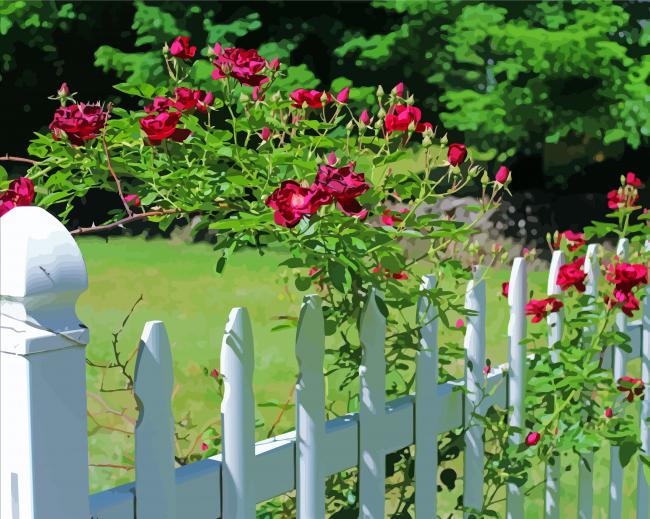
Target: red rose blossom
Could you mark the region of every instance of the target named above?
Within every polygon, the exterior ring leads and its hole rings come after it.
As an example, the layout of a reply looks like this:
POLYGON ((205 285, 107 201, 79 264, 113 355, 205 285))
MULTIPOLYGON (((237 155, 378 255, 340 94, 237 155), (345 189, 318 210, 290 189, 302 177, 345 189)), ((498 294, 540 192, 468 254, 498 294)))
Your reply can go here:
POLYGON ((192 58, 195 54, 197 49, 196 46, 190 46, 188 36, 178 36, 172 43, 170 47, 170 54, 175 57, 185 60, 192 58))
POLYGON ((332 102, 332 95, 324 91, 314 90, 308 90, 301 88, 293 91, 290 95, 290 97, 294 102, 292 106, 299 108, 301 108, 305 102, 308 108, 320 108, 323 106, 322 97, 326 95, 326 104, 332 102))
POLYGON ((568 245, 568 250, 572 252, 582 247, 586 243, 584 239, 584 233, 578 233, 568 230, 567 231, 560 233, 554 245, 556 249, 560 249, 562 237, 564 238, 568 245))
POLYGON ((180 87, 175 89, 174 107, 181 111, 188 111, 193 109, 197 109, 202 112, 206 112, 208 107, 214 99, 214 95, 203 90, 194 90, 190 88, 180 87))
POLYGON ((71 144, 76 146, 84 144, 85 141, 97 138, 105 125, 108 117, 108 113, 103 111, 99 104, 88 104, 80 103, 67 106, 60 107, 55 111, 53 120, 50 124, 49 127, 55 140, 60 140, 64 133, 69 139, 71 144))
POLYGON ((633 187, 638 188, 642 187, 642 183, 641 181, 636 175, 634 172, 628 172, 626 175, 626 184, 633 187))
POLYGON ((367 216, 368 210, 363 208, 356 199, 368 190, 370 186, 366 181, 363 173, 356 173, 354 170, 354 163, 349 163, 348 165, 337 168, 330 165, 321 165, 318 172, 314 185, 321 186, 325 192, 332 196, 337 203, 337 207, 349 216, 355 216, 362 219, 367 216))
MULTIPOLYGON (((386 209, 382 214, 381 219, 382 224, 388 226, 394 227, 395 223, 399 223, 403 221, 402 219, 397 217, 398 212, 394 211, 390 209, 386 209)), ((406 208, 399 210, 399 213, 403 214, 410 211, 406 208)))
POLYGON ((611 263, 608 268, 608 272, 606 275, 606 279, 615 285, 615 290, 625 292, 629 292, 638 286, 648 284, 648 267, 642 264, 616 263, 611 263))
POLYGON ((644 384, 642 379, 635 378, 627 376, 623 376, 618 380, 618 384, 617 389, 623 393, 628 392, 626 398, 628 402, 632 402, 635 396, 639 396, 643 395, 644 389, 644 384))
POLYGON ((564 291, 568 290, 572 286, 582 293, 586 290, 585 284, 584 284, 587 274, 583 269, 585 261, 585 257, 579 257, 572 262, 561 266, 558 273, 556 284, 564 291))
POLYGON ((274 217, 275 222, 279 225, 290 228, 295 227, 304 216, 312 215, 322 206, 332 202, 332 196, 319 186, 304 187, 292 180, 282 181, 281 186, 274 191, 265 201, 266 205, 275 210, 274 217))
POLYGON ((533 446, 537 445, 541 438, 541 434, 537 432, 531 432, 527 435, 526 440, 526 444, 529 446, 533 446))
POLYGON ((448 160, 451 166, 457 166, 463 163, 467 156, 467 151, 466 146, 462 144, 454 143, 449 146, 448 155, 448 160))
POLYGON ((213 79, 217 80, 229 76, 235 78, 240 84, 255 87, 269 80, 262 72, 267 68, 267 63, 265 59, 259 55, 256 49, 228 48, 223 49, 218 42, 214 48, 216 56, 212 63, 217 67, 212 74, 213 79))
POLYGON ((144 107, 144 111, 149 114, 157 112, 160 113, 168 110, 169 108, 174 107, 174 102, 173 100, 163 96, 158 96, 154 98, 152 103, 144 107))
POLYGON ((14 180, 10 183, 7 191, 0 193, 0 217, 15 207, 22 206, 29 206, 34 198, 34 186, 32 181, 25 177, 21 177, 14 180))
POLYGON ((139 120, 142 129, 147 135, 147 143, 150 145, 157 145, 166 139, 170 139, 176 142, 182 142, 191 134, 190 130, 177 128, 181 116, 181 112, 162 112, 157 115, 151 114, 139 120))
POLYGON ((558 312, 563 306, 562 302, 553 297, 548 298, 539 300, 531 299, 525 306, 526 315, 532 316, 531 323, 538 323, 550 313, 558 312))
POLYGON ((420 123, 421 115, 421 111, 418 107, 403 105, 394 105, 389 111, 385 119, 385 126, 388 133, 391 133, 395 131, 408 131, 410 126, 415 132, 422 132, 427 128, 432 128, 431 123, 420 123))

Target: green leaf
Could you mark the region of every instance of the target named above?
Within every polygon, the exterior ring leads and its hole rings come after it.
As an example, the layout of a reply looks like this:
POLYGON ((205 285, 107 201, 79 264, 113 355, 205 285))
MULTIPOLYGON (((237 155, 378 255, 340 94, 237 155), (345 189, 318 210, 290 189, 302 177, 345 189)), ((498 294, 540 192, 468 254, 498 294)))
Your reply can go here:
POLYGON ((619 447, 619 459, 622 467, 625 467, 630 461, 632 457, 638 449, 638 445, 636 441, 626 440, 619 447))

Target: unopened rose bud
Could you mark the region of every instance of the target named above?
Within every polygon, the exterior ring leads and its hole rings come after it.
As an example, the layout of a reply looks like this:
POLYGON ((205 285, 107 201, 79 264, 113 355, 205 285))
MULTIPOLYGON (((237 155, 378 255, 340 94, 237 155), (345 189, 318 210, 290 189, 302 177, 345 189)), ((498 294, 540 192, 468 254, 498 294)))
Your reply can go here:
POLYGON ((415 131, 416 127, 416 125, 414 121, 411 121, 408 126, 408 131, 411 132, 415 131))
POLYGON ((409 105, 413 105, 414 103, 414 96, 412 95, 406 99, 406 104, 409 105))
POLYGON ((320 100, 323 105, 327 103, 329 98, 328 97, 327 92, 323 91, 322 96, 321 94, 320 100))
POLYGON ((337 163, 338 160, 336 154, 332 151, 327 157, 327 159, 328 165, 333 166, 337 163))
POLYGON ((377 88, 376 92, 376 96, 379 98, 381 98, 383 97, 385 93, 383 88, 380 84, 377 88))
POLYGON ((351 88, 347 87, 343 89, 342 89, 338 95, 337 96, 337 101, 342 104, 346 104, 348 102, 350 89, 351 88))
POLYGON ((501 166, 497 172, 497 173, 495 177, 496 182, 501 185, 505 185, 510 179, 510 173, 509 169, 504 166, 501 166))
POLYGON ((354 125, 353 121, 349 121, 346 125, 346 127, 345 127, 347 132, 350 133, 354 127, 354 125))
POLYGON ((301 106, 303 110, 304 109, 307 109, 309 105, 308 104, 306 101, 303 101, 301 106))
POLYGON ((57 92, 57 95, 61 97, 66 97, 70 95, 70 91, 68 86, 66 82, 63 82, 59 88, 57 92))
POLYGON ((432 144, 432 142, 428 135, 427 137, 426 135, 425 135, 422 140, 422 144, 426 149, 426 147, 430 147, 432 144))
POLYGON ((377 115, 378 117, 378 119, 382 120, 386 117, 386 113, 384 109, 382 109, 384 108, 380 109, 377 115))
POLYGON ((278 58, 276 57, 270 62, 269 62, 268 66, 270 70, 275 71, 279 70, 280 66, 280 63, 278 58))
POLYGON ((359 119, 361 123, 362 123, 365 125, 369 125, 370 123, 370 118, 369 114, 367 110, 364 110, 361 114, 359 119))
POLYGON ((403 98, 404 94, 405 86, 403 82, 400 82, 395 86, 391 92, 392 93, 398 97, 403 98))
POLYGON ((260 135, 263 141, 267 141, 270 139, 271 135, 271 131, 268 127, 264 127, 261 132, 260 135))
POLYGON ((445 133, 440 140, 441 145, 446 145, 448 142, 448 135, 445 133))
POLYGON ((239 97, 239 101, 242 103, 245 103, 250 100, 249 96, 243 92, 242 92, 239 97))
POLYGON ((489 182, 490 180, 486 170, 484 171, 480 181, 483 186, 486 186, 489 182))

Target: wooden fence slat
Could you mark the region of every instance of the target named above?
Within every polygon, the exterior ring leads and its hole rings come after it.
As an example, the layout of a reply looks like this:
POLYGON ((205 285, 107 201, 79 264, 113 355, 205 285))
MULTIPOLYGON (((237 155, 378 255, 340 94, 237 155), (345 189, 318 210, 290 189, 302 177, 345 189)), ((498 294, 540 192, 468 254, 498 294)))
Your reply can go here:
POLYGON ((170 345, 164 324, 160 321, 150 321, 145 325, 139 346, 135 369, 134 392, 138 405, 139 417, 135 429, 136 517, 154 517, 164 519, 174 519, 176 515, 176 492, 174 446, 174 423, 171 405, 171 397, 173 389, 173 366, 170 345))
MULTIPOLYGON (((591 519, 593 508, 593 478, 594 456, 593 452, 580 457, 578 468, 578 519, 591 519)), ((590 244, 587 249, 584 266, 584 269, 587 275, 585 282, 585 295, 589 297, 590 301, 594 302, 598 296, 598 279, 600 271, 599 262, 597 252, 598 248, 598 244, 590 244)), ((586 331, 587 340, 596 331, 592 325, 591 329, 586 331)), ((591 308, 594 305, 590 304, 587 309, 591 308)))
MULTIPOLYGON (((523 440, 521 432, 524 426, 524 401, 526 374, 526 345, 521 343, 526 334, 526 323, 525 306, 528 298, 527 277, 527 270, 524 258, 518 257, 514 261, 510 279, 508 300, 510 307, 510 316, 508 328, 508 347, 509 355, 508 378, 508 405, 510 409, 509 426, 520 430, 511 432, 509 440, 512 445, 520 445, 523 440)), ((506 499, 507 511, 507 519, 521 519, 524 515, 524 495, 520 488, 514 483, 508 483, 506 499)))
MULTIPOLYGON (((561 468, 560 457, 554 456, 548 462, 546 468, 545 501, 545 517, 548 519, 559 519, 560 482, 561 468)), ((553 363, 558 363, 560 354, 555 344, 562 339, 564 314, 562 309, 558 312, 550 313, 547 318, 548 334, 548 343, 551 350, 550 356, 553 363)), ((565 264, 565 257, 563 252, 558 250, 553 252, 549 273, 547 288, 547 294, 550 296, 560 295, 561 289, 557 283, 557 279, 561 266, 565 264)))
POLYGON ((243 308, 235 308, 231 310, 222 343, 220 368, 224 383, 225 393, 221 404, 223 457, 222 466, 222 517, 230 519, 254 519, 256 514, 256 504, 254 484, 255 440, 255 404, 252 384, 254 365, 254 347, 251 325, 247 310, 243 308))
MULTIPOLYGON (((420 331, 420 346, 416 354, 416 389, 414 407, 414 442, 416 450, 415 465, 415 514, 422 517, 437 517, 437 482, 438 460, 438 443, 436 431, 436 415, 439 411, 437 399, 438 371, 438 322, 437 309, 425 294, 418 299, 417 312, 417 321, 420 331)), ((420 288, 424 293, 435 288, 436 280, 435 276, 423 276, 420 288)))
POLYGON ((296 387, 296 452, 295 456, 297 515, 298 519, 314 519, 325 518, 325 477, 323 456, 324 452, 325 416, 325 390, 323 369, 325 344, 324 321, 321 305, 321 300, 317 295, 305 296, 301 309, 297 332, 296 347, 296 355, 299 365, 299 378, 296 387))
MULTIPOLYGON (((642 378, 646 397, 641 401, 640 424, 640 429, 641 449, 645 455, 650 455, 650 428, 647 421, 650 417, 650 396, 648 396, 650 391, 650 284, 645 287, 646 295, 643 303, 642 320, 641 359, 642 378)), ((637 518, 649 519, 650 515, 650 491, 649 482, 646 477, 642 462, 640 460, 638 465, 637 486, 637 518)), ((650 240, 646 242, 646 251, 650 251, 650 240)))
POLYGON ((359 369, 360 381, 359 442, 359 493, 360 515, 361 519, 384 519, 385 499, 385 453, 383 449, 381 436, 378 432, 383 430, 385 410, 385 362, 384 345, 386 329, 386 318, 380 311, 377 301, 383 297, 374 287, 370 292, 364 309, 360 327, 360 337, 362 348, 362 361, 359 369))
MULTIPOLYGON (((467 317, 467 327, 464 344, 465 354, 465 381, 466 387, 465 422, 466 428, 465 439, 463 487, 463 503, 465 508, 481 511, 483 505, 484 457, 483 426, 479 423, 466 427, 473 420, 472 413, 483 414, 483 405, 479 406, 483 396, 485 376, 483 371, 486 361, 486 285, 483 279, 483 269, 474 266, 473 280, 468 283, 464 308, 476 314, 467 317)), ((465 518, 477 515, 467 512, 463 513, 465 518)))
MULTIPOLYGON (((610 477, 609 492, 610 496, 609 507, 609 519, 621 519, 622 515, 623 501, 622 497, 623 483, 623 468, 620 462, 618 446, 610 446, 610 477)), ((620 348, 612 347, 612 366, 614 381, 625 375, 626 363, 626 353, 620 348)), ((618 241, 616 253, 620 261, 626 261, 629 253, 629 243, 627 239, 623 238, 618 241)), ((623 312, 619 312, 616 316, 616 326, 618 330, 623 333, 627 333, 627 318, 623 312)))

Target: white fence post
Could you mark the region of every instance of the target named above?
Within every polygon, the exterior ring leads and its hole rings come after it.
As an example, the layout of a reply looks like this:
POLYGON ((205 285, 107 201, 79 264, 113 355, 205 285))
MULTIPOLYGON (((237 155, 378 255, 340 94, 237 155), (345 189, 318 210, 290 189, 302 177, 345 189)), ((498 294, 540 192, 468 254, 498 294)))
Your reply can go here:
POLYGON ((79 296, 87 287, 87 274, 82 256, 73 238, 56 218, 39 207, 17 207, 0 218, 0 275, 1 325, 0 340, 1 388, 0 416, 1 516, 7 519, 89 519, 85 349, 89 336, 87 328, 79 322, 74 307, 79 296))
MULTIPOLYGON (((417 309, 417 324, 420 330, 420 346, 416 354, 416 388, 414 408, 414 435, 416 452, 415 461, 415 514, 424 517, 437 517, 437 495, 438 445, 436 429, 438 370, 438 322, 437 310, 428 296, 424 294, 419 299, 417 309)), ((431 290, 436 286, 435 276, 423 276, 420 288, 423 292, 431 290)))
POLYGON ((255 404, 252 383, 254 364, 254 352, 252 331, 249 316, 245 308, 234 308, 230 313, 222 343, 220 368, 224 380, 225 390, 221 406, 223 459, 222 470, 222 510, 221 517, 225 519, 254 519, 256 514, 256 499, 254 485, 255 437, 255 404))
MULTIPOLYGON (((580 457, 579 462, 578 507, 578 519, 591 519, 593 508, 593 484, 594 454, 591 452, 580 457)), ((587 249, 584 266, 584 270, 587 275, 585 282, 585 295, 589 297, 591 303, 586 307, 589 309, 593 308, 593 304, 598 296, 599 263, 597 254, 598 244, 590 244, 587 249)), ((595 333, 593 325, 590 329, 586 331, 587 339, 585 346, 588 346, 588 341, 591 335, 595 333)))
POLYGON ((299 519, 325 519, 325 476, 323 454, 325 427, 325 390, 323 369, 325 341, 323 316, 320 297, 312 295, 304 298, 299 319, 296 343, 296 355, 299 365, 299 378, 296 387, 296 449, 295 458, 297 515, 299 519))
MULTIPOLYGON (((609 519, 621 519, 623 503, 622 499, 623 481, 623 468, 620 462, 619 455, 619 446, 610 446, 610 482, 609 489, 610 493, 609 514, 609 519)), ((612 367, 614 380, 618 381, 621 377, 625 375, 626 363, 626 353, 620 348, 616 347, 612 347, 612 367)), ((623 238, 618 241, 616 253, 620 261, 626 261, 629 253, 629 243, 627 239, 623 238)), ((616 316, 616 326, 618 330, 623 333, 628 333, 627 326, 627 318, 623 312, 619 312, 616 316)))
MULTIPOLYGON (((481 511, 483 506, 484 458, 483 426, 478 422, 468 428, 467 425, 473 420, 472 414, 482 414, 483 410, 480 405, 483 396, 485 376, 483 371, 486 361, 486 285, 483 279, 483 268, 474 267, 473 280, 469 282, 466 293, 465 308, 475 314, 467 317, 467 329, 464 342, 465 354, 465 369, 466 399, 464 423, 467 428, 465 434, 464 471, 463 480, 463 504, 465 508, 481 511)), ((477 514, 465 511, 464 518, 472 517, 477 514)))
MULTIPOLYGON (((650 417, 650 305, 650 284, 645 287, 646 292, 646 296, 643 302, 642 319, 641 355, 642 377, 644 385, 645 399, 641 401, 640 428, 641 450, 646 455, 650 455, 650 427, 647 421, 650 417)), ((649 482, 646 477, 642 462, 640 460, 638 466, 637 489, 637 518, 647 519, 650 515, 650 493, 649 482)), ((646 241, 646 251, 650 251, 650 241, 646 241)))
MULTIPOLYGON (((508 370, 508 392, 509 400, 508 405, 510 409, 509 426, 521 430, 524 426, 524 399, 526 379, 526 346, 522 342, 526 335, 526 323, 525 306, 528 298, 527 277, 527 270, 524 258, 518 257, 514 261, 510 279, 508 300, 510 307, 510 316, 508 330, 509 365, 508 370)), ((513 483, 507 483, 507 519, 520 519, 524 517, 524 497, 520 487, 513 483)), ((520 445, 523 440, 521 432, 515 431, 510 434, 510 443, 514 445, 520 445)))
MULTIPOLYGON (((552 456, 548 462, 546 468, 545 501, 545 517, 548 519, 559 519, 559 514, 561 461, 559 456, 552 456)), ((551 313, 547 316, 548 336, 548 343, 551 350, 550 355, 552 363, 559 363, 559 351, 556 345, 561 340, 563 332, 564 318, 564 313, 562 309, 560 311, 551 313)), ((552 296, 561 294, 561 289, 557 283, 557 279, 560 269, 565 263, 565 257, 563 252, 558 250, 553 252, 547 285, 547 295, 552 296)))
POLYGON ((385 499, 385 480, 386 464, 380 431, 383 431, 385 412, 385 360, 384 345, 386 329, 386 319, 380 312, 377 301, 382 297, 374 288, 369 291, 360 326, 360 336, 362 348, 362 361, 359 369, 360 383, 359 438, 359 491, 360 519, 384 519, 385 499))
POLYGON ((164 324, 159 321, 151 321, 146 324, 140 341, 135 370, 134 392, 138 406, 139 416, 135 429, 136 517, 155 517, 161 519, 176 519, 176 493, 174 443, 174 423, 171 405, 171 399, 173 388, 173 368, 170 344, 164 324))

